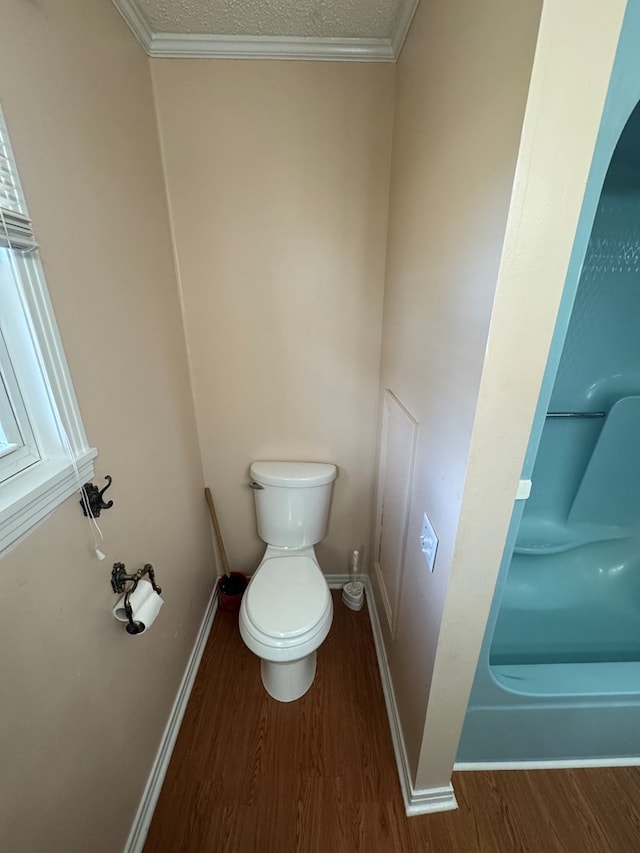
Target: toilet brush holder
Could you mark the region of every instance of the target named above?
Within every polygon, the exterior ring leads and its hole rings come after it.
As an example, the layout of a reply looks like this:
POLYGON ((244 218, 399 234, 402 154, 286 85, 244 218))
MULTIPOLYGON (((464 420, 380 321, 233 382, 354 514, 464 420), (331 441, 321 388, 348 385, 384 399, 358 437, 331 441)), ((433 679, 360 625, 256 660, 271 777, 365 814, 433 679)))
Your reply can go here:
POLYGON ((364 602, 364 590, 362 582, 353 581, 344 585, 342 592, 342 599, 344 604, 350 609, 357 611, 361 610, 364 602))

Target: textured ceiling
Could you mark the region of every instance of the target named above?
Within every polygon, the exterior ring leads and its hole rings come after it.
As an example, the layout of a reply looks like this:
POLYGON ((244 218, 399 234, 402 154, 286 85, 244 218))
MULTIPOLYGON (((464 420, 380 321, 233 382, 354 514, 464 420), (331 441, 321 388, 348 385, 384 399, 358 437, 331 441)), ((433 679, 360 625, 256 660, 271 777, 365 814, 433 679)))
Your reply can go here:
POLYGON ((153 33, 208 34, 231 36, 252 36, 334 38, 376 38, 388 39, 393 36, 399 12, 411 0, 131 0, 131 5, 136 7, 153 33))
POLYGON ((399 55, 419 0, 113 0, 114 4, 150 57, 176 57, 250 59, 254 58, 353 61, 394 62, 399 55))

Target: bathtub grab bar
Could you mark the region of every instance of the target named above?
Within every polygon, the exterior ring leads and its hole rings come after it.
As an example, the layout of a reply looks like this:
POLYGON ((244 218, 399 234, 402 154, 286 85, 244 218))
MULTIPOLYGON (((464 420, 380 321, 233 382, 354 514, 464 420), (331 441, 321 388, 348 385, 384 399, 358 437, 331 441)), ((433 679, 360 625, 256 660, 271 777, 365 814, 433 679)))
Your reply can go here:
POLYGON ((595 412, 547 412, 546 417, 549 418, 574 418, 583 419, 604 418, 607 412, 601 411, 595 412))

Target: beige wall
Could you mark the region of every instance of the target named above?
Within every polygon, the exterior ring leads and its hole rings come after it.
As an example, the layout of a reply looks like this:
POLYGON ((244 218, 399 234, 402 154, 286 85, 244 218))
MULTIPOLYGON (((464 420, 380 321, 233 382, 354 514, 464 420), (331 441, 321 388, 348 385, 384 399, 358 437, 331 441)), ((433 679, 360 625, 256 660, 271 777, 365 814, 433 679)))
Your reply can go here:
POLYGON ((107 560, 99 563, 91 553, 89 532, 75 497, 68 500, 0 562, 3 586, 0 601, 0 681, 2 688, 0 723, 0 849, 14 853, 41 851, 116 851, 123 847, 212 587, 213 564, 186 356, 171 252, 168 219, 147 59, 109 0, 5 0, 0 31, 0 95, 42 251, 43 262, 89 439, 99 450, 97 477, 112 474, 114 508, 100 517, 107 560), (133 569, 151 560, 167 601, 152 631, 138 638, 129 637, 111 617, 110 569, 116 559, 133 569))
POLYGON ((317 549, 325 572, 346 572, 348 551, 369 542, 372 501, 392 108, 393 66, 360 63, 152 60, 152 70, 176 246, 205 479, 213 490, 232 567, 251 573, 258 565, 264 546, 256 536, 252 494, 247 487, 249 463, 254 459, 314 459, 335 462, 339 467, 327 539, 317 549))
MULTIPOLYGON (((475 411, 539 19, 541 1, 488 0, 480 4, 464 0, 435 0, 420 4, 397 67, 381 380, 383 388, 389 388, 420 423, 403 579, 394 639, 386 632, 385 641, 411 773, 416 778, 441 619, 453 560, 475 411), (440 539, 435 572, 430 575, 420 550, 419 537, 422 515, 426 510, 440 539)), ((435 786, 448 784, 450 768, 427 781, 435 786)))

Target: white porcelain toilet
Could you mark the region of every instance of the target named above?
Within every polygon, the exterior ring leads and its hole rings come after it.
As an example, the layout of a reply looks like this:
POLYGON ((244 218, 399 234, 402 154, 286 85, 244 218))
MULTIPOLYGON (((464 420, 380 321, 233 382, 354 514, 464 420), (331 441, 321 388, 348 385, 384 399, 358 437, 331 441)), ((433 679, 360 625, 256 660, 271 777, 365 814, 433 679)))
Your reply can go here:
POLYGON ((315 678, 317 650, 330 630, 333 614, 332 600, 328 585, 316 558, 313 546, 324 538, 327 527, 332 484, 336 476, 336 467, 328 463, 256 461, 250 467, 251 486, 254 490, 258 533, 267 546, 260 565, 253 575, 242 600, 239 618, 240 633, 247 647, 261 658, 261 674, 264 687, 271 696, 281 702, 294 701, 306 693, 315 678))

